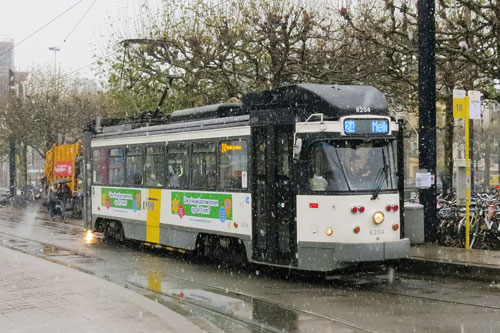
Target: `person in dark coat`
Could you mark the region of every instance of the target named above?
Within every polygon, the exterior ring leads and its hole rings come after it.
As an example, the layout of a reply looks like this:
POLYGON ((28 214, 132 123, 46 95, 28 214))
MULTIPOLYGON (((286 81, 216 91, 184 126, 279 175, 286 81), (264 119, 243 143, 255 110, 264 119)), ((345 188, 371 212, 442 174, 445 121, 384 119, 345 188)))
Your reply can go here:
POLYGON ((48 192, 48 203, 49 213, 52 219, 53 217, 54 219, 55 212, 55 208, 58 200, 58 196, 57 189, 55 184, 53 184, 49 187, 48 192))
POLYGON ((61 216, 63 220, 65 216, 65 210, 69 201, 71 197, 71 191, 69 187, 66 183, 61 183, 63 184, 59 184, 59 188, 57 194, 58 194, 58 198, 59 204, 61 208, 61 216))

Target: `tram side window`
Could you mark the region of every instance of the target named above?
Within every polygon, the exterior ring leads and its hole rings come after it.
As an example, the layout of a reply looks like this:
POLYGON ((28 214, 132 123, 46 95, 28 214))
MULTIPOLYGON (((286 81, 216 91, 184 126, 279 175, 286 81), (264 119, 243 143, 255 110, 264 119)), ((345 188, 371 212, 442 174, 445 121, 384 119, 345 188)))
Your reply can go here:
POLYGON ((133 147, 127 147, 126 164, 126 185, 131 186, 141 186, 143 182, 143 165, 144 167, 143 158, 143 151, 142 147, 137 146, 133 147))
POLYGON ((216 153, 216 144, 203 142, 204 143, 193 143, 192 150, 192 185, 194 188, 207 189, 215 189, 217 182, 216 153))
POLYGON ((124 148, 114 148, 109 150, 109 155, 108 159, 109 163, 109 185, 123 185, 125 181, 125 165, 124 148))
POLYGON ((283 176, 289 176, 289 171, 290 169, 289 164, 289 160, 291 155, 290 146, 292 139, 289 133, 283 132, 278 134, 277 139, 278 143, 277 160, 277 171, 278 175, 283 176))
POLYGON ((97 148, 93 150, 92 157, 92 182, 95 184, 104 185, 108 185, 108 148, 97 148))
POLYGON ((247 144, 246 140, 235 140, 231 141, 222 141, 220 144, 220 187, 223 189, 244 189, 248 187, 248 161, 247 144))
POLYGON ((167 181, 168 187, 173 188, 185 187, 188 185, 189 175, 189 152, 187 144, 179 143, 169 143, 167 149, 167 181))
POLYGON ((164 146, 152 146, 146 148, 146 157, 144 166, 145 174, 145 185, 149 187, 161 187, 165 184, 164 165, 164 146))
POLYGON ((321 145, 315 144, 311 149, 311 158, 309 184, 312 191, 324 191, 328 183, 326 179, 325 175, 329 169, 328 161, 325 156, 321 145))

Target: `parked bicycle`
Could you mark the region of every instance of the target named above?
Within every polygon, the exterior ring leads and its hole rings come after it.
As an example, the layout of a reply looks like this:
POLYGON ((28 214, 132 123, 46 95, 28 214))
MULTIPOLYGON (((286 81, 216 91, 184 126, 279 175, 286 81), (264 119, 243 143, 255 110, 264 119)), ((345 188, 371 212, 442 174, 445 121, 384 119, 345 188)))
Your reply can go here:
MULTIPOLYGON (((500 249, 500 218, 498 218, 498 212, 500 212, 500 198, 497 192, 491 193, 474 193, 471 198, 470 207, 469 232, 470 248, 483 249, 500 249)), ((438 197, 438 205, 437 218, 439 222, 437 236, 439 244, 446 246, 457 247, 464 247, 466 235, 466 214, 465 207, 458 206, 454 195, 446 198, 438 197)))

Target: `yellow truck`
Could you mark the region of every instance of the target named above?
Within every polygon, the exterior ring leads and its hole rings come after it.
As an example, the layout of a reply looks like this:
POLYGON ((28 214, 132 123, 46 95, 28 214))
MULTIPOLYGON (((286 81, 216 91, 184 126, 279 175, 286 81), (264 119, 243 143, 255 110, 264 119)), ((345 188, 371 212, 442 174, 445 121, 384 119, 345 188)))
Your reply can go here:
POLYGON ((83 160, 83 146, 81 142, 77 142, 72 144, 66 144, 58 145, 54 144, 50 150, 46 152, 46 156, 44 172, 46 181, 45 185, 45 189, 48 189, 52 184, 65 183, 67 184, 72 192, 72 200, 68 204, 68 208, 73 210, 73 217, 81 217, 81 210, 83 207, 83 195, 81 186, 82 182, 79 178, 79 175, 81 168, 80 166, 83 160))

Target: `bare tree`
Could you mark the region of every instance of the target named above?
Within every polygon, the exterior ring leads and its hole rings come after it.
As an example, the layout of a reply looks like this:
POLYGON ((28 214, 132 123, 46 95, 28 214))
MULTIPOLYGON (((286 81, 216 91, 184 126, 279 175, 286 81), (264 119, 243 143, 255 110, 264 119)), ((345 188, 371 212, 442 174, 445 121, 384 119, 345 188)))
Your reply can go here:
POLYGON ((71 78, 62 72, 55 78, 52 70, 40 68, 34 68, 29 74, 27 80, 20 85, 20 91, 19 95, 11 99, 9 106, 0 109, 0 136, 5 144, 9 137, 14 138, 18 147, 18 152, 21 163, 21 170, 26 170, 26 149, 29 145, 43 157, 53 143, 59 144, 76 141, 81 138, 84 127, 89 119, 106 112, 105 96, 101 95, 90 82, 76 78, 71 78))

